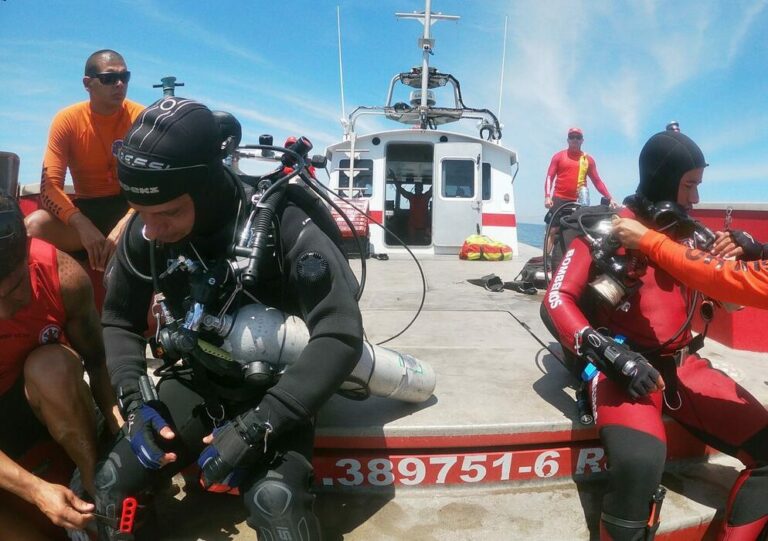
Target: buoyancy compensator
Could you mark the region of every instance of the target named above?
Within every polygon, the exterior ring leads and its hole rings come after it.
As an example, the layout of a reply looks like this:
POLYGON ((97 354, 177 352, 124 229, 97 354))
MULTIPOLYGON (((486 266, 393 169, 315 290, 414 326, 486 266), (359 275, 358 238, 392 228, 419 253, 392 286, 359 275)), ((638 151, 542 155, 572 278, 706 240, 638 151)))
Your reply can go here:
MULTIPOLYGON (((588 243, 594 263, 599 271, 598 276, 588 284, 600 300, 616 307, 639 286, 639 278, 646 272, 647 258, 638 252, 624 249, 612 233, 611 219, 618 212, 605 204, 588 207, 575 205, 563 207, 554 236, 552 250, 544 253, 544 269, 552 273, 556 268, 566 248, 575 237, 580 236, 588 243)), ((709 250, 715 241, 714 233, 689 215, 676 203, 665 201, 653 203, 639 193, 625 198, 624 205, 634 212, 636 216, 652 226, 656 230, 670 234, 677 238, 691 238, 698 249, 709 250)))

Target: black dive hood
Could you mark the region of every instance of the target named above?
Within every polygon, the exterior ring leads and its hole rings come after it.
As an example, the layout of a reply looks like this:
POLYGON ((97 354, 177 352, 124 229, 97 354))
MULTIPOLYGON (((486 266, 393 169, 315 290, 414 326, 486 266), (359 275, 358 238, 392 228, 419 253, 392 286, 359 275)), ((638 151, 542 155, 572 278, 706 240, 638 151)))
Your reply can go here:
POLYGON ((122 193, 130 203, 145 206, 153 206, 168 202, 184 194, 190 194, 195 207, 195 223, 192 236, 210 236, 232 220, 237 210, 237 187, 224 171, 221 159, 221 131, 213 113, 201 103, 180 97, 169 96, 155 102, 142 112, 124 138, 124 143, 118 154, 118 174, 122 193))
POLYGON ((665 131, 653 135, 646 143, 640 152, 639 161, 639 169, 640 181, 636 192, 644 196, 653 203, 664 201, 677 202, 679 184, 682 177, 688 171, 707 166, 703 153, 696 143, 684 134, 677 132, 665 131))

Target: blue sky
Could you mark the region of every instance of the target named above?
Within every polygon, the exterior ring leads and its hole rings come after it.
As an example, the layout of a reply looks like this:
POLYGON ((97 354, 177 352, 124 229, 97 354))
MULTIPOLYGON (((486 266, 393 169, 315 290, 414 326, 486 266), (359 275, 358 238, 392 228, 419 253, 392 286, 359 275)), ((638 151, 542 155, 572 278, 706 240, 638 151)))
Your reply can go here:
MULTIPOLYGON (((543 215, 543 181, 551 155, 565 146, 566 129, 575 124, 585 131, 584 149, 595 157, 602 178, 618 198, 634 191, 637 179, 637 156, 644 141, 673 118, 701 146, 710 165, 701 192, 703 201, 768 201, 768 0, 697 1, 607 0, 433 0, 433 10, 462 17, 459 22, 441 22, 432 27, 437 41, 432 65, 459 78, 466 105, 497 110, 504 18, 510 16, 501 117, 504 128, 503 144, 519 152, 520 166, 515 191, 519 220, 538 221, 543 215)), ((276 142, 291 134, 306 134, 318 150, 342 138, 335 6, 340 5, 341 15, 346 107, 383 104, 391 77, 421 62, 416 43, 422 27, 414 21, 397 21, 393 12, 423 10, 423 0, 329 0, 192 2, 141 0, 103 2, 76 0, 5 0, 0 3, 0 150, 13 151, 21 156, 21 182, 37 182, 51 117, 63 106, 88 98, 80 83, 85 59, 94 50, 111 47, 123 54, 133 75, 128 97, 146 105, 161 96, 152 86, 164 75, 174 75, 186 84, 177 95, 199 99, 212 108, 231 111, 244 125, 244 142, 256 142, 259 134, 274 133, 276 142)), ((367 129, 398 127, 388 122, 367 122, 367 129)))

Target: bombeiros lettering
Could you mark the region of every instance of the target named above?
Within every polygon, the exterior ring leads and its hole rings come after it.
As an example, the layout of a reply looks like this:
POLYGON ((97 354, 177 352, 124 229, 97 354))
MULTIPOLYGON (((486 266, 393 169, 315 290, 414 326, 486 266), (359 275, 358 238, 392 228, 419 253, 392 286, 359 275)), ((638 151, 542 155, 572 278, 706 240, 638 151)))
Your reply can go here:
POLYGON ((562 302, 559 290, 561 286, 575 250, 571 248, 565 255, 554 279, 548 295, 548 301, 550 308, 554 309, 563 304, 562 302))

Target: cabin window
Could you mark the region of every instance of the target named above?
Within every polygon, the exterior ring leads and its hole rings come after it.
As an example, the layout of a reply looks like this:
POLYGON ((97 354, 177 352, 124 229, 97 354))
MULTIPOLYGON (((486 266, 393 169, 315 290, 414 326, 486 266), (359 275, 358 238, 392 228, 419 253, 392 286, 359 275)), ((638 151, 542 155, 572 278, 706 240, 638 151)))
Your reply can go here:
POLYGON ((373 194, 373 160, 369 159, 356 159, 354 163, 353 182, 350 190, 349 172, 350 164, 350 159, 342 159, 339 163, 339 188, 343 195, 355 197, 371 197, 373 194))
POLYGON ((474 160, 468 159, 445 159, 442 164, 442 196, 448 198, 474 198, 474 180, 475 164, 474 160))
POLYGON ((489 163, 485 162, 482 165, 482 200, 486 201, 491 199, 491 167, 489 163))

